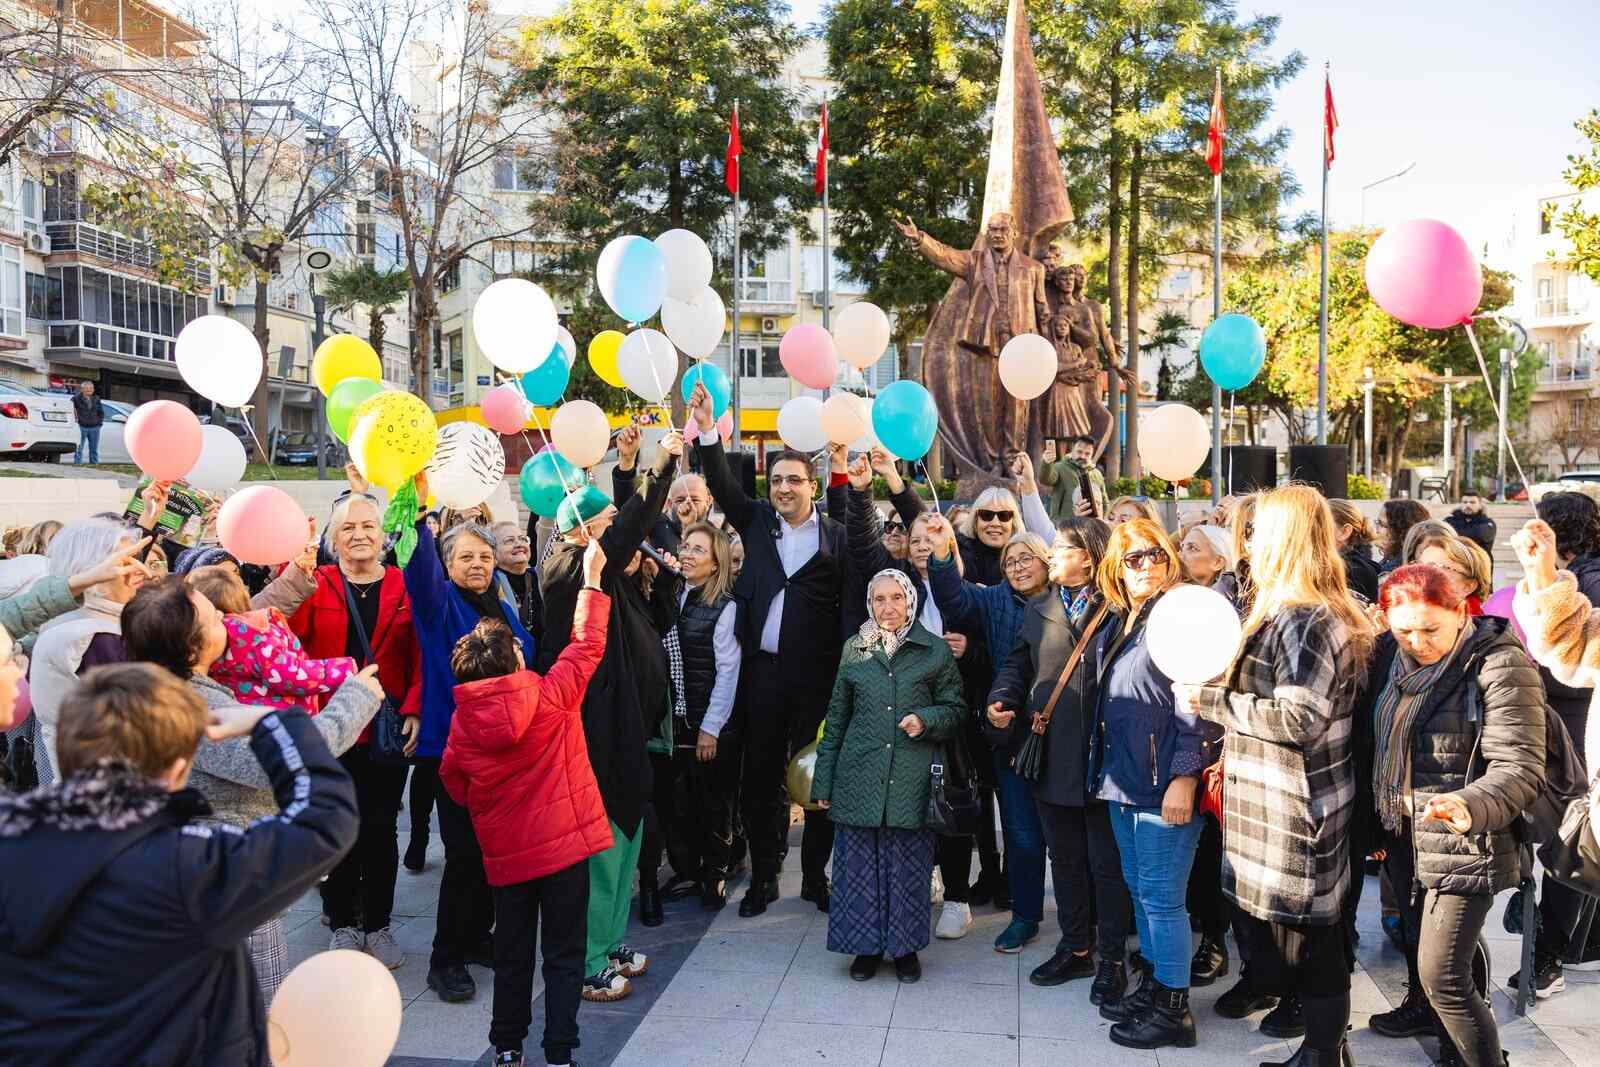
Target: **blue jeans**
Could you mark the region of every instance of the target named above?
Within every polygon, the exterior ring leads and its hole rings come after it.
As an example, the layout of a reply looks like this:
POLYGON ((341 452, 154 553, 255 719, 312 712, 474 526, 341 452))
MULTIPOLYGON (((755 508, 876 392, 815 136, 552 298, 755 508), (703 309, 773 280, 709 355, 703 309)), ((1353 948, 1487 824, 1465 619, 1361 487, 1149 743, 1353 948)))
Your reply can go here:
POLYGON ((1042 825, 1031 787, 1012 770, 1007 754, 994 750, 993 759, 996 776, 996 792, 1004 837, 1007 873, 1012 895, 1012 918, 1035 922, 1042 921, 1046 851, 1042 825))
POLYGON ((1199 816, 1180 826, 1164 821, 1159 807, 1143 808, 1113 802, 1109 804, 1113 831, 1117 840, 1123 874, 1133 901, 1142 954, 1153 963, 1155 979, 1167 988, 1188 990, 1193 943, 1186 903, 1187 885, 1202 827, 1199 816))
POLYGON ((80 426, 80 441, 75 453, 75 463, 83 464, 85 451, 88 453, 88 462, 92 464, 99 464, 99 439, 101 431, 101 426, 87 427, 80 426))

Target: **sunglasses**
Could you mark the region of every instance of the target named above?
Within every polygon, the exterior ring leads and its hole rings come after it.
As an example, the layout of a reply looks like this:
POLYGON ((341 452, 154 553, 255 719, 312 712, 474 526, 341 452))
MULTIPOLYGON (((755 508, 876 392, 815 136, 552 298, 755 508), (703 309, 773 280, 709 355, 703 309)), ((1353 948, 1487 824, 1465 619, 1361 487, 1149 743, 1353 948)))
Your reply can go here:
POLYGON ((1169 561, 1168 553, 1163 548, 1149 548, 1128 553, 1124 555, 1122 562, 1123 567, 1132 570, 1142 570, 1149 566, 1165 566, 1169 561))
POLYGON ((898 534, 904 534, 906 530, 905 524, 898 522, 884 524, 883 531, 885 535, 898 534))
POLYGON ((985 523, 997 522, 1006 523, 1013 522, 1014 512, 1010 510, 995 510, 979 509, 975 513, 978 520, 985 523))

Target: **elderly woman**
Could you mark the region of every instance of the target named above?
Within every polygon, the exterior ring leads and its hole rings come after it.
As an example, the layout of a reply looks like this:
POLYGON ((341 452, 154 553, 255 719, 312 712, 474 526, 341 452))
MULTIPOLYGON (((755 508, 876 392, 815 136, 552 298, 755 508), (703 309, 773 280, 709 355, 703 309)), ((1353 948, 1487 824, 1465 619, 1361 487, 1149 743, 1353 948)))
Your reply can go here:
MULTIPOLYGON (((189 684, 213 710, 240 707, 230 691, 207 676, 228 647, 222 614, 182 576, 173 575, 144 584, 124 607, 121 619, 128 660, 154 662, 189 684)), ((279 809, 268 778, 244 736, 223 742, 202 742, 194 758, 189 785, 207 799, 214 822, 244 828, 259 819, 277 816, 279 809)), ((376 668, 370 667, 346 680, 312 721, 334 755, 348 751, 378 709, 383 694, 375 676, 376 668)), ((281 916, 257 928, 249 937, 249 948, 265 1004, 269 1004, 288 967, 281 916)))
POLYGON ((1184 574, 1194 583, 1212 588, 1237 604, 1239 592, 1237 581, 1233 572, 1232 533, 1223 528, 1206 524, 1199 524, 1190 528, 1179 544, 1179 552, 1184 574))
POLYGON ((1130 520, 1144 518, 1161 526, 1162 523, 1159 510, 1150 497, 1142 495, 1125 495, 1117 498, 1111 503, 1110 520, 1114 527, 1130 520))
MULTIPOLYGON (((947 524, 940 520, 938 527, 929 527, 935 543, 927 570, 937 603, 948 629, 981 629, 991 653, 990 683, 1015 643, 1022 628, 1027 602, 1047 588, 1050 550, 1043 539, 1032 533, 1015 534, 1006 545, 1002 559, 1003 583, 984 586, 961 578, 951 555, 947 524)), ((1003 744, 991 750, 1006 853, 1012 920, 994 941, 997 952, 1016 953, 1037 936, 1042 919, 1045 850, 1042 824, 1029 785, 1012 770, 1010 749, 1003 744)), ((990 718, 990 724, 998 729, 1005 725, 990 718)))
MULTIPOLYGON (((403 572, 419 649, 422 680, 420 735, 415 749, 420 772, 437 774, 454 710, 454 678, 449 659, 457 641, 486 618, 505 622, 521 646, 526 663, 534 663, 536 651, 532 637, 522 625, 515 607, 499 596, 494 585, 497 542, 491 528, 474 522, 447 523, 437 549, 428 523, 417 521, 417 542, 403 572)), ((469 961, 492 967, 492 898, 483 870, 482 855, 468 813, 442 790, 436 793, 438 820, 446 858, 441 881, 436 929, 427 983, 446 1002, 461 1002, 475 997, 476 985, 465 966, 469 961)), ((418 499, 427 500, 430 491, 425 471, 414 480, 418 499)))
POLYGON ((900 982, 916 982, 922 975, 917 953, 929 943, 930 880, 934 856, 934 833, 924 828, 932 765, 937 757, 936 742, 955 736, 965 715, 960 676, 948 645, 918 622, 917 595, 910 579, 899 570, 883 570, 868 585, 869 619, 845 646, 817 755, 812 800, 829 810, 836 829, 833 863, 833 891, 828 923, 828 950, 855 956, 849 972, 857 982, 874 978, 885 955, 893 960, 900 982))
MULTIPOLYGON (((377 664, 379 684, 401 716, 405 734, 413 750, 417 740, 422 701, 420 651, 414 631, 410 602, 401 571, 383 564, 384 538, 379 500, 365 493, 351 493, 336 503, 324 535, 325 549, 335 562, 316 569, 316 590, 289 622, 309 657, 322 660, 350 654, 360 667, 377 664)), ((322 887, 323 906, 333 932, 329 949, 365 950, 393 971, 406 959, 392 935, 390 923, 398 864, 397 824, 407 767, 377 763, 371 757, 369 729, 339 758, 354 783, 361 822, 357 844, 328 876, 322 887)))
MULTIPOLYGON (((1038 493, 1031 462, 1025 454, 1019 452, 1011 459, 1011 469, 1017 480, 1017 495, 1002 487, 991 487, 981 492, 956 529, 965 578, 983 585, 1001 585, 1005 579, 1001 558, 1007 546, 1016 535, 1029 531, 1047 543, 1054 533, 1054 527, 1038 493)), ((993 651, 994 658, 1006 656, 1009 647, 993 651)))

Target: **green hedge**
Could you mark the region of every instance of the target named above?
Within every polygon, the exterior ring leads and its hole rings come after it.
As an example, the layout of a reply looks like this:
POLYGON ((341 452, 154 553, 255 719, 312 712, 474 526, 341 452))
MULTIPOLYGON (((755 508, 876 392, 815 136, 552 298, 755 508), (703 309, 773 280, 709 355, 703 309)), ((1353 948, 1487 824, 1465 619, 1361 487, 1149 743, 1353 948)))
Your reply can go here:
POLYGON ((1384 496, 1382 489, 1376 482, 1370 480, 1359 474, 1348 474, 1347 479, 1347 489, 1346 498, 1352 500, 1383 500, 1384 496))

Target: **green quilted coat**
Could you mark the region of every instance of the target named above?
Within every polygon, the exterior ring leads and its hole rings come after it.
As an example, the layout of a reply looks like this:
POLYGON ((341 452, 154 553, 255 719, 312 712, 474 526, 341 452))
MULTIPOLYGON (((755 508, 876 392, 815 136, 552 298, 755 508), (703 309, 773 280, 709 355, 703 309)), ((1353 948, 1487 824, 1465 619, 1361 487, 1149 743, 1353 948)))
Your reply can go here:
POLYGON ((879 649, 865 650, 859 635, 846 642, 817 756, 812 798, 831 801, 830 815, 836 823, 870 828, 885 827, 915 830, 923 826, 930 785, 930 768, 941 741, 957 735, 967 713, 963 703, 962 681, 948 644, 916 623, 891 661, 879 649), (924 732, 914 740, 897 726, 907 713, 915 713, 924 723, 924 732))

